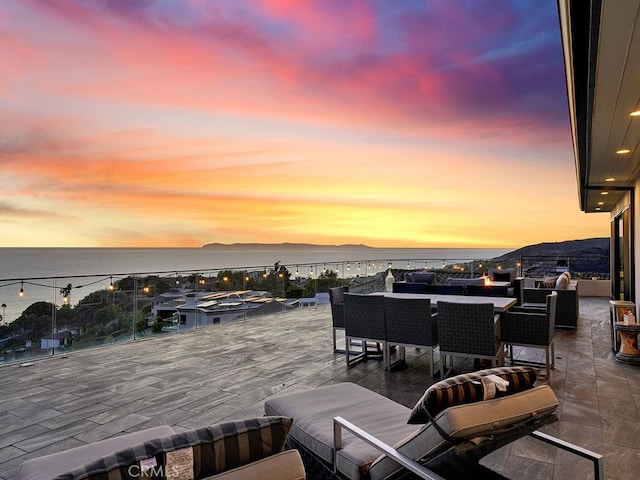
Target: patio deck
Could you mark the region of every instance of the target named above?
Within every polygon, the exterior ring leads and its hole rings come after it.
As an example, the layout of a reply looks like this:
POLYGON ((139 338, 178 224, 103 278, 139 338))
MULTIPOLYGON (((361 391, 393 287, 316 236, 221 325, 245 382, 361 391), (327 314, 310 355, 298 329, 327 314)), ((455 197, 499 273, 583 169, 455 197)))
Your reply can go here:
MULTIPOLYGON (((169 424, 179 431, 223 420, 263 414, 263 400, 273 393, 299 385, 316 386, 344 381, 355 382, 411 408, 431 382, 427 377, 427 360, 421 351, 407 348, 407 367, 387 372, 374 360, 347 369, 343 355, 331 353, 331 322, 329 305, 319 305, 287 313, 221 325, 195 331, 56 356, 34 362, 29 366, 9 365, 0 368, 0 480, 16 479, 18 467, 24 460, 150 426, 169 424)), ((559 421, 545 428, 550 434, 604 454, 607 479, 637 479, 640 461, 640 368, 615 362, 610 347, 608 300, 581 296, 579 325, 577 332, 556 332, 556 366, 550 382, 560 401, 559 421)), ((585 479, 593 476, 590 462, 529 439, 522 439, 488 456, 483 463, 511 478, 585 479)), ((520 355, 534 354, 522 349, 520 355)))

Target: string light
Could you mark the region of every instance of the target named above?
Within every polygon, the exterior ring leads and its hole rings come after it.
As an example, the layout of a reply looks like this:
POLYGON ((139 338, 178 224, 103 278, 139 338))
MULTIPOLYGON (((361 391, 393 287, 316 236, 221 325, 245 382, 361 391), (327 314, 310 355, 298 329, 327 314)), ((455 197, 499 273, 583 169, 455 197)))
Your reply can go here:
POLYGON ((113 292, 115 287, 114 288, 113 279, 114 278, 110 277, 110 283, 108 287, 108 291, 113 292))
POLYGON ((21 287, 19 291, 18 296, 22 298, 25 295, 23 285, 24 285, 24 281, 21 281, 21 287))

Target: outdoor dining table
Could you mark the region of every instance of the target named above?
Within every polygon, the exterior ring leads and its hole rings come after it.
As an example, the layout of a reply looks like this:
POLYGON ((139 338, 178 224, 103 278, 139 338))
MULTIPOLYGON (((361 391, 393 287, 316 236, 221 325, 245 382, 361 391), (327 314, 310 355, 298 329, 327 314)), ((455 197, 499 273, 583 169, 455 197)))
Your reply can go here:
POLYGON ((481 296, 459 295, 435 294, 411 293, 376 292, 371 295, 384 295, 385 297, 414 299, 415 298, 429 298, 433 306, 436 307, 439 301, 447 302, 472 304, 481 303, 490 303, 494 305, 494 309, 496 313, 501 313, 506 311, 517 303, 517 299, 512 297, 497 297, 481 296))

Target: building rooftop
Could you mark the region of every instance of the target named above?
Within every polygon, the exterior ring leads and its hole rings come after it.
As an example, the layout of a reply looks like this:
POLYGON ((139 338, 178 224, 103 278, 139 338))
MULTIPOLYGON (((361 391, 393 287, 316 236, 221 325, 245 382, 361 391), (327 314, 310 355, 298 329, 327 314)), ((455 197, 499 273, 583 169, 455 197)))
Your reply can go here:
MULTIPOLYGON (((317 386, 345 381, 355 382, 411 408, 433 380, 427 378, 427 355, 421 350, 407 349, 407 367, 385 372, 379 361, 371 360, 347 369, 343 355, 332 353, 330 305, 319 305, 283 313, 237 321, 187 332, 64 354, 24 364, 6 365, 0 368, 0 480, 16 479, 19 465, 25 460, 120 434, 167 423, 179 432, 226 419, 263 415, 263 402, 269 395, 301 385, 317 386)), ((640 466, 640 367, 615 362, 610 346, 609 305, 606 298, 580 297, 580 317, 577 331, 556 331, 556 366, 550 382, 560 402, 559 421, 543 429, 553 435, 605 455, 605 470, 607 479, 636 479, 640 466)), ((522 439, 486 457, 483 463, 511 478, 592 479, 592 463, 531 439, 522 439)), ((519 355, 530 357, 539 351, 520 350, 519 355)))

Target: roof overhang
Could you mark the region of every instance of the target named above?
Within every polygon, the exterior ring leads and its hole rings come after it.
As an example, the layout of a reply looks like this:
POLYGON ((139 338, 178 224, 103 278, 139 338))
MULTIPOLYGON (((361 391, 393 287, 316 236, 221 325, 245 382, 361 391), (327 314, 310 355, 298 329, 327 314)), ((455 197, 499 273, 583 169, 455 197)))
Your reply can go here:
POLYGON ((623 200, 640 175, 640 117, 629 116, 640 107, 640 0, 558 0, 558 7, 566 74, 569 113, 571 124, 580 207, 585 212, 612 211, 623 200))

